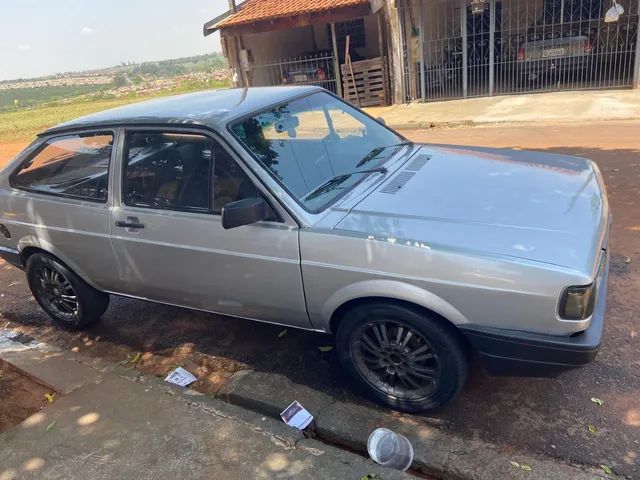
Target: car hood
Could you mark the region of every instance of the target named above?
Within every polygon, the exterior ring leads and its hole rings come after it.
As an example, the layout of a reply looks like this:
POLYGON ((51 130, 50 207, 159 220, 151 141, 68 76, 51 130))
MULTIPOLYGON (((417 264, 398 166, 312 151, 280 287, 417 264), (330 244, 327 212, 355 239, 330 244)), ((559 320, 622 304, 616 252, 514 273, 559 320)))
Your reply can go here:
POLYGON ((376 238, 409 245, 418 242, 427 245, 520 258, 572 268, 590 275, 594 273, 595 266, 608 229, 608 205, 600 173, 591 161, 581 158, 525 151, 471 147, 423 146, 408 161, 354 207, 334 228, 340 230, 370 235, 376 238))

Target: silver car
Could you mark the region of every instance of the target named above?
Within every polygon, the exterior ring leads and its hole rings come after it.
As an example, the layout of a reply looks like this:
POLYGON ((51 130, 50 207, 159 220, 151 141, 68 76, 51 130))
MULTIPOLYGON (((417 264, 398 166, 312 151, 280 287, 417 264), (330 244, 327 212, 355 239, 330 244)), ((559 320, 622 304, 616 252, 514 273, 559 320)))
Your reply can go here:
POLYGON ((113 294, 333 334, 338 358, 356 385, 378 402, 403 411, 430 410, 450 402, 464 385, 472 357, 483 363, 491 374, 546 376, 593 361, 599 348, 603 330, 608 265, 607 244, 611 217, 602 177, 596 165, 587 159, 520 151, 415 144, 330 93, 316 87, 277 87, 201 92, 131 105, 87 116, 45 131, 0 174, 0 256, 25 271, 34 297, 55 322, 67 328, 87 327, 104 313, 113 294))

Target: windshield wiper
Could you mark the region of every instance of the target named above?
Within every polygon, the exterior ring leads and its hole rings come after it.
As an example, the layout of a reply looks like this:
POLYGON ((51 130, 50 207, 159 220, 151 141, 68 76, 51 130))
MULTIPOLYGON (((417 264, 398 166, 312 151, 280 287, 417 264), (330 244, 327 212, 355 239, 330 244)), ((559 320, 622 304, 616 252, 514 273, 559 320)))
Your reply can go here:
POLYGON ((379 155, 385 150, 391 148, 397 148, 408 145, 412 144, 412 142, 407 141, 399 143, 375 148, 364 157, 356 164, 356 168, 360 167, 374 159, 379 155))
POLYGON ((373 169, 361 170, 349 172, 337 175, 333 177, 314 189, 305 196, 302 200, 310 200, 331 190, 341 184, 353 175, 356 174, 377 173, 386 174, 389 170, 384 167, 379 167, 373 169))

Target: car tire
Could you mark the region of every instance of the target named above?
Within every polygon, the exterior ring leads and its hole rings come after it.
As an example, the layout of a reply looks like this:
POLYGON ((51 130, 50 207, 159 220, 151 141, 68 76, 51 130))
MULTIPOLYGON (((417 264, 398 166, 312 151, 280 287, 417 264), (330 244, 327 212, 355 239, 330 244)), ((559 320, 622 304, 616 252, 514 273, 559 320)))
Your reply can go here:
POLYGON ((438 409, 453 401, 466 382, 469 361, 468 350, 462 337, 455 327, 442 318, 418 308, 389 302, 372 302, 359 305, 347 311, 342 317, 337 331, 336 348, 339 359, 344 369, 366 395, 375 401, 397 410, 414 413, 438 409))
POLYGON ((41 307, 52 319, 56 323, 66 329, 75 330, 84 328, 98 320, 109 306, 109 295, 94 288, 88 284, 56 258, 48 254, 42 253, 35 253, 29 257, 26 263, 26 272, 28 283, 34 297, 41 307))

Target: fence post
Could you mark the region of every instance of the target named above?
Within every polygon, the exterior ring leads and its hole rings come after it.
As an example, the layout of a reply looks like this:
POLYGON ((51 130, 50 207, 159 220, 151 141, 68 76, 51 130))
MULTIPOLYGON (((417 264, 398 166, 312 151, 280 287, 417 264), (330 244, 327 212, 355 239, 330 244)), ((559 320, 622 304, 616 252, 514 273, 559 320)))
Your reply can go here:
POLYGON ((420 60, 419 64, 420 66, 420 77, 421 99, 424 103, 426 100, 426 80, 425 63, 424 40, 424 1, 421 0, 419 6, 419 38, 420 46, 419 44, 420 60))
POLYGON ((339 57, 339 53, 337 43, 335 23, 330 23, 331 29, 332 42, 333 52, 334 76, 336 81, 336 91, 337 95, 341 97, 343 96, 342 87, 342 82, 339 57))
POLYGON ((494 95, 495 87, 495 44, 496 10, 496 1, 494 0, 489 1, 490 15, 490 35, 489 56, 490 54, 489 63, 489 95, 492 96, 494 95))
POLYGON ((637 7, 637 18, 636 39, 635 56, 634 65, 633 88, 638 89, 640 88, 640 0, 639 0, 637 7))
POLYGON ((461 31, 462 49, 462 71, 463 93, 463 98, 468 98, 468 62, 467 39, 467 4, 466 0, 460 0, 461 31))
MULTIPOLYGON (((396 100, 398 100, 398 91, 401 95, 400 102, 410 102, 410 95, 408 85, 408 71, 406 59, 408 44, 408 40, 405 23, 405 8, 409 8, 403 3, 403 0, 397 0, 401 5, 396 7, 395 11, 389 10, 395 14, 394 20, 396 20, 395 24, 398 33, 396 37, 397 41, 395 47, 395 54, 399 68, 396 70, 399 74, 401 80, 399 89, 397 88, 398 84, 396 82, 396 100)), ((393 20, 391 25, 394 25, 393 20)))

